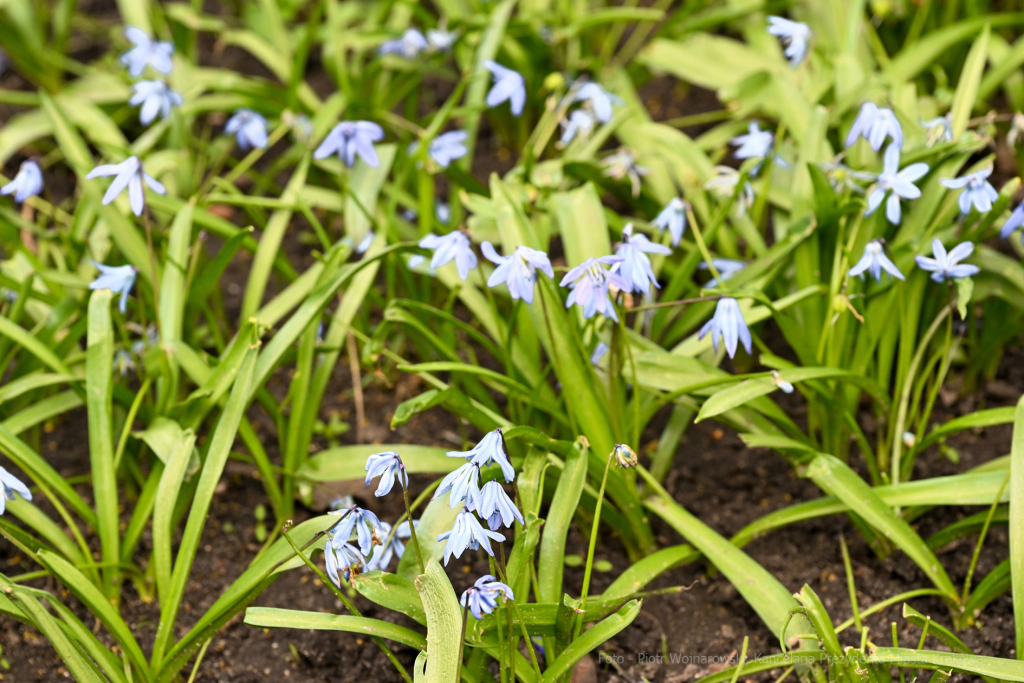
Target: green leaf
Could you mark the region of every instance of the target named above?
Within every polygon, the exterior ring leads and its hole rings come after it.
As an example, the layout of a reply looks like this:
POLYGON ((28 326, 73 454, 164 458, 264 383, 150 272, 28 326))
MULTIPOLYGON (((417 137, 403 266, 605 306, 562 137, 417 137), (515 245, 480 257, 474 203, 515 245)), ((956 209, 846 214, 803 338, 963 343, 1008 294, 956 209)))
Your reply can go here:
MULTIPOLYGON (((458 503, 454 509, 450 507, 449 495, 445 494, 429 502, 420 517, 416 529, 417 538, 422 552, 424 562, 435 561, 440 561, 443 556, 447 541, 437 541, 437 536, 452 529, 456 518, 463 507, 463 503, 458 503)), ((419 567, 415 551, 403 554, 398 565, 397 574, 409 580, 414 580, 419 574, 419 567)))
POLYGON ((446 457, 446 448, 405 444, 371 444, 335 447, 324 450, 310 457, 299 471, 299 476, 312 481, 340 481, 364 479, 366 462, 370 455, 388 451, 395 451, 401 456, 408 472, 413 473, 449 473, 465 462, 458 458, 446 457))
POLYGON ((1000 679, 1006 681, 1024 682, 1024 662, 1009 659, 975 655, 904 648, 872 648, 866 661, 871 664, 893 664, 900 667, 952 670, 1000 679))
POLYGON ((562 594, 564 556, 570 524, 574 516, 583 492, 588 468, 589 454, 589 446, 585 440, 579 439, 574 445, 574 449, 565 457, 565 466, 559 478, 556 490, 547 514, 542 532, 538 562, 539 601, 557 603, 562 594))
POLYGON ((263 628, 282 628, 343 631, 381 637, 418 650, 426 650, 427 642, 423 636, 410 629, 381 620, 347 615, 340 615, 265 607, 251 607, 246 610, 245 623, 251 626, 263 628))
POLYGON ((994 426, 1013 423, 1016 407, 1001 407, 981 410, 953 419, 933 429, 921 441, 915 449, 919 452, 935 442, 951 434, 970 429, 994 426))
POLYGON ((634 563, 614 580, 599 598, 601 600, 612 600, 616 598, 623 598, 642 590, 649 583, 663 573, 675 567, 691 562, 699 557, 700 553, 690 545, 682 544, 659 550, 634 563))
POLYGON ((951 124, 953 139, 957 141, 966 130, 973 109, 975 105, 982 77, 988 54, 988 45, 991 25, 985 24, 981 34, 975 41, 968 54, 963 67, 954 97, 951 113, 951 124))
POLYGON ((0 337, 10 338, 14 343, 23 348, 34 356, 56 373, 63 375, 72 375, 71 371, 57 355, 32 334, 6 317, 0 315, 0 337))
POLYGON ((420 624, 426 625, 426 615, 421 598, 413 582, 401 576, 383 571, 375 571, 356 575, 352 580, 353 587, 362 595, 378 605, 399 613, 404 614, 420 624))
POLYGON ((393 144, 376 145, 379 161, 378 165, 374 167, 364 163, 356 164, 347 183, 347 191, 344 201, 344 217, 345 234, 356 244, 360 244, 372 227, 372 220, 377 206, 379 194, 390 172, 398 147, 393 144))
POLYGON ((458 679, 458 673, 461 667, 460 655, 463 638, 463 616, 454 589, 440 564, 432 558, 427 564, 425 574, 416 577, 415 586, 421 597, 427 620, 427 660, 422 679, 425 683, 449 683, 458 679))
POLYGON ((624 605, 617 613, 598 623, 587 630, 565 648, 550 664, 544 672, 543 683, 553 683, 571 670, 573 665, 589 653, 620 632, 635 619, 643 603, 638 600, 632 600, 624 605))
MULTIPOLYGON (((1009 514, 1009 556, 1011 567, 1012 585, 1018 596, 1024 595, 1024 397, 1017 404, 1011 445, 1009 493, 1010 497, 1009 514)), ((1016 655, 1018 659, 1024 659, 1024 599, 1019 599, 1014 601, 1016 655)))
POLYGON ((157 588, 162 604, 168 601, 170 592, 173 567, 172 558, 172 548, 174 513, 178 501, 178 497, 196 439, 196 434, 192 429, 183 431, 180 439, 165 466, 160 480, 153 512, 153 553, 157 588))

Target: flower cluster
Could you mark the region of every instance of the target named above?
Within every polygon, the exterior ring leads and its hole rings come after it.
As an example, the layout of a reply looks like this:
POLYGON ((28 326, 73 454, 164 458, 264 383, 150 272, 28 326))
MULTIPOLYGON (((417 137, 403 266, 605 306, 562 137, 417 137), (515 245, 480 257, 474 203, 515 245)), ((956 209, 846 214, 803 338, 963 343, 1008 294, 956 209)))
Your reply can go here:
MULTIPOLYGON (((174 44, 164 41, 155 41, 142 29, 130 26, 125 28, 124 35, 134 47, 121 56, 121 63, 125 65, 133 79, 142 75, 148 65, 163 75, 169 75, 173 68, 172 56, 174 51, 174 44)), ((140 106, 140 121, 144 126, 152 123, 158 113, 164 118, 170 116, 172 108, 182 104, 182 97, 162 79, 137 81, 132 88, 132 95, 128 103, 132 106, 140 106)))

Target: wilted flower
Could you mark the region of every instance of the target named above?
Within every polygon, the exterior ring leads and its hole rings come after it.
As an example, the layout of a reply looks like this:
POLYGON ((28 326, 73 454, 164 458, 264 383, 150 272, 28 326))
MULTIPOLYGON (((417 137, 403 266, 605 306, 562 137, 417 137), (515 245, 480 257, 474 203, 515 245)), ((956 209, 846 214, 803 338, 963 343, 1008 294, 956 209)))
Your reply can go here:
POLYGON ((880 108, 872 102, 866 102, 862 106, 849 132, 845 142, 845 147, 851 147, 858 137, 864 137, 869 143, 872 149, 877 152, 881 147, 886 137, 891 137, 895 146, 900 149, 903 142, 902 129, 892 109, 886 108, 880 108))
POLYGON ((651 224, 663 230, 667 228, 671 236, 671 242, 673 247, 678 246, 685 232, 687 225, 687 205, 685 201, 677 197, 670 200, 651 224))
POLYGON ((587 138, 598 121, 590 111, 581 109, 577 109, 572 112, 567 120, 562 121, 563 133, 559 141, 562 146, 567 145, 579 132, 583 138, 587 138))
POLYGON ((623 468, 635 468, 638 463, 638 456, 632 448, 625 444, 616 444, 613 449, 613 453, 618 467, 623 468))
POLYGON ((622 258, 622 261, 613 265, 611 269, 622 275, 635 292, 648 292, 652 283, 659 288, 648 253, 663 254, 670 254, 671 250, 666 246, 652 242, 643 234, 633 235, 633 224, 627 224, 624 228, 622 234, 622 242, 616 246, 616 255, 622 258))
POLYGON ((895 143, 891 143, 884 152, 883 171, 877 178, 876 187, 868 194, 866 216, 872 214, 880 205, 887 194, 891 191, 886 206, 886 215, 889 221, 898 225, 901 220, 900 198, 913 199, 920 197, 921 192, 913 183, 928 172, 929 168, 927 164, 919 162, 899 170, 900 149, 895 143))
POLYGON ((790 66, 794 68, 800 64, 806 55, 809 40, 812 34, 810 27, 805 23, 797 22, 777 16, 768 16, 769 25, 768 33, 779 37, 785 47, 784 54, 789 60, 790 66))
POLYGON ((757 121, 750 121, 748 128, 748 133, 734 137, 730 140, 730 144, 739 148, 734 151, 734 155, 737 159, 764 158, 770 154, 774 139, 772 131, 761 131, 757 121))
POLYGON ((136 216, 141 215, 145 204, 143 188, 143 182, 153 191, 162 195, 166 193, 164 186, 144 171, 142 163, 137 157, 133 156, 118 164, 106 164, 95 167, 85 178, 90 179, 98 177, 116 176, 102 198, 102 204, 106 205, 110 203, 127 187, 131 209, 136 216))
POLYGON ((972 204, 979 213, 985 213, 991 210, 993 202, 998 199, 998 193, 987 179, 992 173, 992 166, 955 179, 940 179, 941 184, 950 189, 964 188, 957 199, 961 213, 965 215, 970 213, 972 204))
POLYGON ((773 381, 778 388, 787 394, 793 393, 794 389, 793 385, 790 382, 783 380, 777 371, 773 369, 771 372, 771 376, 773 381))
POLYGON ((181 94, 170 88, 163 80, 152 80, 150 81, 139 81, 132 86, 133 93, 127 104, 131 106, 141 106, 140 113, 140 122, 144 125, 149 125, 159 113, 163 119, 169 116, 173 106, 180 106, 182 102, 181 94))
POLYGON ((385 132, 378 124, 368 121, 344 121, 335 126, 315 151, 313 155, 315 159, 323 159, 335 154, 349 167, 353 167, 357 154, 371 167, 378 167, 379 159, 373 143, 382 140, 385 132))
POLYGON ((506 482, 513 482, 515 475, 515 471, 509 460, 504 448, 504 440, 500 428, 487 433, 475 447, 468 451, 450 451, 445 454, 449 457, 462 457, 476 464, 482 468, 494 463, 499 465, 503 473, 506 482))
POLYGON ((225 134, 235 135, 239 147, 244 150, 251 148, 263 149, 268 145, 267 126, 267 121, 262 115, 250 109, 243 108, 236 110, 225 126, 225 134))
POLYGON ((922 125, 929 131, 928 146, 932 146, 937 141, 941 140, 948 142, 953 141, 952 120, 952 112, 945 115, 927 121, 923 121, 922 125))
POLYGON ((43 188, 43 181, 41 169, 36 161, 30 159, 23 162, 14 178, 0 189, 0 195, 14 194, 14 200, 18 203, 22 203, 30 197, 41 193, 43 188))
POLYGON ((937 238, 932 241, 934 259, 920 255, 916 256, 916 261, 919 267, 932 273, 931 278, 936 282, 942 282, 949 278, 963 278, 972 276, 979 272, 979 267, 968 264, 959 264, 960 261, 970 256, 974 249, 974 244, 968 241, 962 242, 947 253, 941 241, 937 238))
POLYGON ((100 289, 108 289, 115 293, 121 293, 119 309, 123 315, 126 310, 127 300, 136 278, 137 272, 133 266, 127 265, 116 267, 107 266, 91 260, 90 262, 101 272, 96 279, 89 284, 89 289, 95 290, 100 289))
POLYGON ((360 550, 363 555, 368 555, 372 549, 373 545, 379 545, 382 541, 375 535, 375 529, 380 527, 381 523, 374 513, 352 504, 348 509, 331 511, 327 514, 343 517, 331 531, 339 539, 339 543, 348 542, 354 530, 357 535, 360 550))
POLYGON ((719 335, 723 340, 728 354, 732 359, 735 355, 738 341, 742 341, 748 354, 752 353, 752 338, 737 302, 734 298, 724 297, 718 301, 713 318, 704 325, 699 332, 698 339, 703 339, 710 331, 714 349, 717 353, 719 335))
POLYGON ((573 98, 573 102, 582 102, 588 105, 597 119, 603 123, 608 123, 613 115, 613 104, 622 104, 622 99, 605 90, 601 85, 595 82, 587 82, 578 89, 573 98))
POLYGON ((168 75, 174 67, 171 58, 174 51, 174 46, 171 42, 155 41, 142 29, 133 26, 129 26, 124 28, 124 36, 135 46, 120 57, 120 62, 127 67, 131 76, 136 77, 140 76, 147 65, 151 65, 155 70, 168 75))
POLYGON ((631 285, 621 274, 603 268, 602 264, 610 265, 622 262, 623 258, 616 256, 605 256, 598 258, 589 258, 583 263, 570 270, 562 279, 560 286, 570 286, 572 290, 567 298, 566 309, 577 303, 582 309, 584 317, 589 319, 596 313, 600 313, 605 317, 618 322, 617 314, 610 296, 610 285, 624 292, 630 291, 631 285))
POLYGON ((883 248, 883 244, 880 238, 869 242, 865 247, 863 255, 859 262, 849 271, 848 276, 863 276, 864 272, 869 271, 876 280, 881 282, 881 273, 883 269, 895 278, 905 280, 904 276, 886 255, 883 248))
POLYGON ((478 261, 467 236, 462 231, 456 230, 443 236, 439 236, 431 233, 421 239, 417 245, 422 248, 435 250, 430 262, 431 269, 437 269, 454 260, 459 274, 462 280, 466 280, 470 271, 477 267, 478 261))
POLYGON ((392 532, 392 526, 386 522, 381 522, 381 526, 377 530, 377 535, 382 541, 382 545, 374 546, 373 555, 366 564, 366 571, 386 570, 390 563, 392 558, 396 556, 400 560, 404 554, 405 548, 403 541, 411 538, 411 532, 408 519, 398 525, 397 529, 392 532))
MULTIPOLYGON (((707 289, 714 289, 722 282, 726 281, 733 275, 746 267, 747 263, 743 261, 723 258, 713 258, 711 263, 719 273, 719 278, 714 278, 708 281, 704 286, 707 289)), ((701 262, 697 268, 701 270, 710 270, 709 265, 705 262, 701 262)))
POLYGON ((393 54, 410 59, 414 58, 421 52, 428 48, 428 41, 418 29, 410 28, 405 31, 401 37, 386 41, 378 47, 378 55, 393 54))
POLYGON ((446 540, 444 560, 446 566, 453 554, 458 559, 466 549, 470 548, 475 550, 482 546, 487 553, 493 557, 494 553, 490 543, 490 538, 501 543, 505 540, 504 534, 493 531, 485 530, 473 513, 464 508, 458 513, 453 527, 450 531, 440 534, 437 538, 438 542, 446 540))
POLYGON ((625 148, 620 148, 615 153, 604 158, 601 163, 604 168, 603 175, 620 181, 626 178, 630 180, 633 197, 638 197, 640 193, 641 176, 647 175, 650 170, 637 164, 635 155, 632 151, 625 148))
POLYGON ((485 241, 481 245, 482 254, 490 261, 498 266, 489 277, 487 283, 490 288, 505 283, 513 299, 521 299, 530 305, 533 301, 537 271, 542 272, 553 279, 554 273, 549 258, 544 252, 524 246, 517 247, 511 256, 500 256, 489 242, 485 241))
POLYGON ((444 477, 431 498, 436 499, 445 493, 449 495, 450 509, 456 508, 461 501, 466 501, 466 506, 473 510, 478 505, 481 493, 479 486, 479 473, 480 465, 474 461, 469 461, 444 477))
POLYGON ((495 530, 503 526, 511 528, 513 520, 518 520, 520 524, 525 524, 523 516, 505 491, 497 481, 493 480, 486 483, 481 489, 478 502, 471 509, 475 509, 482 519, 486 520, 490 529, 495 530))
POLYGON ((483 65, 492 73, 494 80, 494 85, 488 93, 486 99, 487 107, 494 107, 507 100, 510 104, 511 113, 515 116, 519 116, 522 112, 526 98, 525 82, 522 75, 491 60, 486 60, 483 65))
POLYGON ((0 496, 0 516, 4 513, 7 500, 15 500, 14 494, 17 494, 25 500, 32 501, 32 495, 28 487, 7 470, 0 465, 0 487, 2 487, 2 496, 0 496))
POLYGON ((330 579, 340 589, 342 585, 340 578, 339 571, 348 582, 352 573, 358 574, 366 564, 366 559, 362 553, 340 536, 334 536, 327 541, 324 551, 327 573, 330 579))
MULTIPOLYGON (((428 156, 442 168, 447 168, 451 162, 465 156, 468 152, 465 142, 468 136, 467 131, 451 131, 442 134, 433 139, 428 146, 428 156)), ((418 141, 415 141, 408 146, 408 154, 413 155, 418 148, 418 141)))
POLYGON ((379 484, 375 493, 376 497, 384 496, 390 492, 396 480, 404 487, 408 487, 408 478, 402 458, 394 451, 388 451, 369 456, 365 466, 366 476, 364 483, 368 486, 373 478, 380 476, 379 484))
POLYGON ((467 607, 476 620, 481 620, 484 614, 491 614, 497 606, 497 599, 500 594, 509 600, 514 600, 512 589, 507 585, 496 580, 493 575, 484 575, 477 580, 472 587, 466 590, 461 597, 460 603, 463 607, 467 607))

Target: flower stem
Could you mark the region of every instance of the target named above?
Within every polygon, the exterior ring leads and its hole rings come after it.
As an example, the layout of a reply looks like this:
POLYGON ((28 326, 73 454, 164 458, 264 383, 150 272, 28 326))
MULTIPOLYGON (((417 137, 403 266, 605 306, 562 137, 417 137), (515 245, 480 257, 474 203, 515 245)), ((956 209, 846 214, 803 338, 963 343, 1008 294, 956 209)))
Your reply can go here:
POLYGON ((466 633, 468 625, 468 619, 469 601, 467 600, 465 607, 464 605, 459 651, 457 663, 457 674, 455 679, 455 683, 460 683, 462 670, 465 646, 466 633))
MULTIPOLYGON (((425 567, 412 515, 412 509, 409 498, 408 490, 403 481, 402 483, 403 491, 403 497, 407 513, 410 532, 410 537, 416 554, 419 568, 421 574, 425 574, 425 567)), ((403 467, 403 474, 407 477, 404 471, 404 464, 403 467)))

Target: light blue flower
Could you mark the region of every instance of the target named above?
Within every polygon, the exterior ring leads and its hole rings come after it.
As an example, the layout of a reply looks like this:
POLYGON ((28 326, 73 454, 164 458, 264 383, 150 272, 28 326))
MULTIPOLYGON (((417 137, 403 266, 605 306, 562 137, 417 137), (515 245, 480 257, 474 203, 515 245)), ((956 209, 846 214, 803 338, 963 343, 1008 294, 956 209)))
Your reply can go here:
MULTIPOLYGON (((714 278, 708 281, 704 286, 705 289, 713 289, 719 286, 721 282, 728 280, 731 276, 745 268, 748 264, 744 261, 722 258, 713 258, 712 263, 719 274, 719 278, 714 278)), ((701 270, 709 270, 709 266, 706 262, 702 262, 697 266, 701 270)))
POLYGON ((987 179, 992 173, 992 166, 955 179, 941 179, 940 181, 943 186, 950 189, 963 189, 959 196, 958 201, 960 210, 963 215, 970 213, 972 204, 979 213, 986 213, 991 210, 993 202, 998 199, 998 193, 987 179))
POLYGON ((370 166, 376 168, 379 164, 379 158, 373 143, 383 139, 384 131, 378 124, 368 121, 344 121, 334 127, 314 152, 314 159, 323 159, 335 154, 348 167, 353 167, 357 154, 370 166))
POLYGON ((929 146, 939 140, 950 142, 953 140, 952 119, 952 111, 943 116, 927 121, 922 121, 922 126, 929 131, 929 146))
POLYGON ((464 508, 457 514, 455 522, 451 530, 438 535, 437 542, 446 541, 444 556, 444 564, 447 565, 452 555, 459 559, 467 548, 477 550, 482 546, 487 553, 493 557, 494 553, 490 543, 491 539, 502 543, 505 539, 504 535, 494 531, 485 530, 475 515, 464 508))
POLYGON ((538 270, 553 279, 554 273, 549 258, 544 252, 524 246, 518 246, 510 256, 500 256, 490 242, 486 241, 481 244, 482 255, 497 266, 488 279, 487 283, 490 288, 505 283, 513 299, 521 299, 528 304, 532 304, 538 270))
POLYGON ((486 99, 487 107, 495 107, 507 100, 510 104, 511 113, 518 117, 522 112, 526 98, 525 82, 522 75, 491 60, 486 60, 483 65, 492 73, 494 80, 494 85, 488 93, 486 99))
POLYGON ((730 358, 734 358, 738 341, 742 341, 748 354, 752 354, 752 340, 750 332, 745 322, 738 303, 734 298, 724 297, 718 301, 713 318, 704 325, 699 332, 698 339, 703 339, 710 331, 714 350, 718 352, 718 341, 721 335, 726 349, 730 358))
POLYGON ((349 509, 331 511, 327 514, 343 517, 331 531, 341 543, 348 542, 354 530, 357 535, 359 547, 363 555, 369 555, 375 540, 379 541, 376 536, 375 529, 381 526, 379 519, 371 511, 360 508, 353 504, 349 509))
POLYGON ((507 585, 499 581, 492 575, 484 575, 477 580, 472 587, 466 590, 461 597, 460 603, 463 607, 467 607, 476 620, 481 620, 485 614, 491 614, 497 606, 497 599, 500 594, 509 600, 514 600, 512 589, 507 585))
POLYGON ((239 108, 228 121, 225 127, 225 133, 229 135, 235 135, 237 143, 242 150, 253 148, 262 149, 266 148, 268 143, 267 128, 267 121, 262 115, 250 109, 239 108))
POLYGON ((140 113, 140 122, 144 125, 149 125, 156 117, 158 113, 165 119, 169 116, 173 107, 182 105, 182 98, 180 94, 172 89, 163 80, 152 80, 150 81, 139 81, 132 86, 133 93, 128 102, 130 106, 141 106, 140 113))
MULTIPOLYGON (((704 188, 712 191, 721 199, 728 200, 733 197, 742 174, 735 169, 725 166, 716 166, 712 168, 717 174, 704 183, 704 188)), ((744 215, 748 209, 754 205, 755 195, 752 184, 746 180, 736 198, 736 204, 739 215, 744 215)))
POLYGON ((408 475, 401 457, 394 450, 370 455, 365 466, 366 475, 365 485, 369 485, 372 479, 379 476, 380 480, 374 496, 381 497, 392 491, 396 478, 403 487, 408 487, 408 475))
POLYGON ((418 244, 421 248, 435 250, 430 262, 431 269, 437 269, 454 260, 459 274, 462 280, 466 280, 470 271, 477 267, 478 261, 467 236, 461 230, 456 230, 443 236, 439 236, 431 233, 421 239, 418 244))
POLYGON ((89 284, 89 289, 95 290, 102 289, 108 289, 115 293, 121 293, 119 309, 123 315, 126 311, 128 296, 134 284, 137 273, 136 269, 130 265, 115 267, 107 266, 91 260, 90 262, 101 272, 96 279, 89 284))
POLYGON ((921 255, 915 256, 918 266, 924 270, 932 272, 931 279, 937 282, 944 282, 947 278, 952 279, 969 277, 979 273, 979 267, 968 264, 959 264, 959 262, 971 255, 974 249, 974 244, 968 241, 962 242, 947 253, 941 241, 936 238, 933 242, 933 258, 926 257, 921 255))
POLYGON ((174 51, 174 46, 171 42, 155 41, 142 29, 133 26, 129 26, 124 29, 124 36, 133 44, 132 48, 120 57, 120 62, 127 67, 131 77, 137 77, 141 75, 147 65, 152 66, 155 70, 164 74, 169 74, 174 66, 171 57, 174 51))
POLYGON ((610 350, 607 344, 603 341, 599 341, 590 357, 590 361, 595 368, 600 365, 602 359, 608 352, 610 350))
POLYGON ((355 252, 360 255, 365 253, 370 247, 375 237, 375 231, 369 230, 359 244, 355 248, 355 252))
POLYGON ((589 319, 597 312, 605 317, 618 322, 617 314, 611 298, 610 286, 627 293, 632 286, 622 275, 604 268, 601 264, 610 265, 622 262, 622 258, 618 256, 605 256, 598 258, 589 258, 583 263, 570 270, 562 279, 560 286, 572 288, 565 305, 567 309, 574 304, 579 305, 585 318, 589 319))
POLYGON ((130 352, 123 348, 116 351, 113 358, 113 367, 123 378, 131 371, 135 369, 135 363, 130 352))
POLYGON ((390 563, 392 558, 396 556, 400 560, 404 554, 405 548, 403 541, 412 538, 408 519, 400 524, 393 534, 391 525, 385 522, 381 522, 381 526, 377 529, 377 537, 382 540, 382 545, 374 546, 373 555, 366 564, 366 571, 386 570, 390 563))
POLYGON ((506 482, 513 482, 515 475, 515 471, 509 460, 504 448, 504 440, 500 428, 487 433, 475 447, 468 451, 452 451, 445 453, 449 457, 461 457, 483 468, 493 463, 499 465, 503 473, 506 482))
MULTIPOLYGON (((451 213, 449 205, 445 201, 437 200, 434 206, 434 211, 435 217, 440 224, 447 225, 450 223, 451 213)), ((416 210, 411 208, 404 208, 401 213, 402 218, 411 223, 416 222, 418 218, 418 214, 416 210)))
POLYGON ((868 194, 866 216, 872 214, 881 204, 886 195, 891 191, 886 206, 886 216, 891 223, 899 225, 901 218, 900 198, 913 199, 920 197, 921 193, 914 183, 928 172, 929 168, 927 164, 919 162, 899 170, 900 149, 894 142, 887 147, 884 154, 883 171, 878 177, 874 189, 868 194))
POLYGON ((624 103, 621 98, 608 92, 599 84, 595 82, 587 82, 577 90, 573 98, 573 102, 582 102, 588 105, 597 119, 603 123, 609 123, 614 113, 613 105, 624 103))
POLYGON ((661 288, 653 272, 651 261, 647 254, 670 254, 672 250, 663 245, 652 242, 643 234, 633 235, 633 224, 627 224, 624 228, 622 234, 622 242, 616 246, 616 255, 622 258, 622 261, 613 265, 612 270, 622 275, 632 287, 632 291, 637 292, 647 293, 652 282, 656 288, 661 288))
POLYGON ((596 118, 588 110, 578 109, 572 112, 567 120, 562 121, 563 133, 559 141, 560 145, 568 145, 575 137, 579 133, 583 138, 587 138, 597 123, 596 118))
MULTIPOLYGON (((468 136, 467 131, 451 131, 442 134, 433 139, 428 146, 428 156, 442 168, 448 168, 451 162, 465 156, 468 152, 465 142, 468 136)), ((413 156, 418 148, 418 141, 415 141, 408 146, 408 154, 413 156)))
POLYGON ((869 143, 872 149, 877 152, 881 147, 886 137, 891 137, 894 145, 898 148, 902 147, 903 140, 902 129, 900 124, 892 109, 879 107, 872 102, 866 102, 862 106, 849 132, 845 142, 845 147, 849 148, 855 143, 858 137, 864 137, 869 143))
POLYGON ((438 498, 447 492, 449 496, 450 509, 455 509, 461 502, 466 501, 466 505, 472 509, 476 507, 480 499, 479 476, 480 465, 475 462, 469 461, 444 477, 432 496, 432 500, 438 498))
POLYGON ((671 200, 662 210, 651 224, 663 230, 667 228, 670 233, 672 246, 675 247, 679 244, 685 232, 687 225, 687 205, 685 201, 677 197, 671 200))
POLYGON ((418 29, 410 28, 405 31, 401 37, 386 41, 378 47, 378 54, 382 55, 389 54, 394 54, 408 59, 412 59, 428 48, 428 41, 418 29))
POLYGON ((760 158, 766 158, 771 152, 774 136, 771 131, 760 129, 757 121, 750 121, 748 128, 748 133, 734 137, 730 140, 730 144, 738 147, 733 154, 737 159, 760 158))
POLYGON ((450 50, 458 36, 457 32, 440 29, 429 29, 426 33, 427 42, 432 50, 438 52, 450 50))
POLYGON ((32 501, 32 495, 28 487, 3 467, 0 467, 0 486, 2 486, 2 496, 0 496, 0 516, 4 513, 7 500, 15 500, 15 494, 17 494, 25 500, 32 501))
POLYGON ((869 242, 865 247, 862 257, 858 263, 850 269, 848 275, 852 277, 859 276, 863 277, 863 273, 869 271, 876 280, 881 282, 881 273, 883 269, 896 279, 905 280, 904 276, 885 254, 881 240, 877 239, 869 242))
POLYGON ((616 152, 604 158, 601 162, 603 168, 602 175, 620 181, 627 178, 630 182, 632 194, 635 198, 639 196, 641 188, 641 177, 649 174, 649 169, 638 164, 635 153, 628 148, 620 147, 616 152))
POLYGON ((792 394, 794 391, 794 386, 789 382, 781 378, 777 370, 772 369, 771 372, 772 379, 776 386, 782 391, 787 394, 792 394))
POLYGON ((806 54, 809 40, 812 34, 810 27, 805 23, 797 22, 778 16, 768 16, 769 26, 767 30, 769 34, 778 36, 785 47, 784 54, 789 60, 790 66, 795 68, 802 62, 806 54))
POLYGON ((102 199, 102 205, 110 204, 127 187, 131 210, 137 216, 141 215, 145 205, 143 183, 153 191, 162 195, 166 193, 164 186, 144 171, 142 163, 137 157, 133 156, 118 164, 106 164, 95 167, 85 178, 90 179, 100 177, 115 176, 102 199))
POLYGON ((29 159, 21 163, 17 175, 0 190, 0 195, 8 195, 13 193, 15 202, 22 203, 31 196, 38 195, 42 192, 43 186, 42 172, 38 164, 33 160, 29 159))
MULTIPOLYGON (((1016 230, 1024 226, 1024 202, 1016 207, 1002 227, 1000 232, 1000 236, 1005 239, 1011 235, 1016 230)), ((1024 241, 1024 234, 1022 234, 1022 241, 1024 241)))
POLYGON ((340 536, 334 536, 326 543, 324 551, 327 573, 330 579, 337 587, 341 588, 342 584, 339 574, 343 575, 345 580, 349 580, 352 573, 358 574, 367 563, 363 554, 340 536))
POLYGON ((511 528, 514 520, 518 520, 520 524, 525 524, 523 516, 502 487, 497 481, 493 480, 486 483, 481 489, 478 502, 473 509, 485 520, 492 531, 499 529, 502 525, 511 528))

